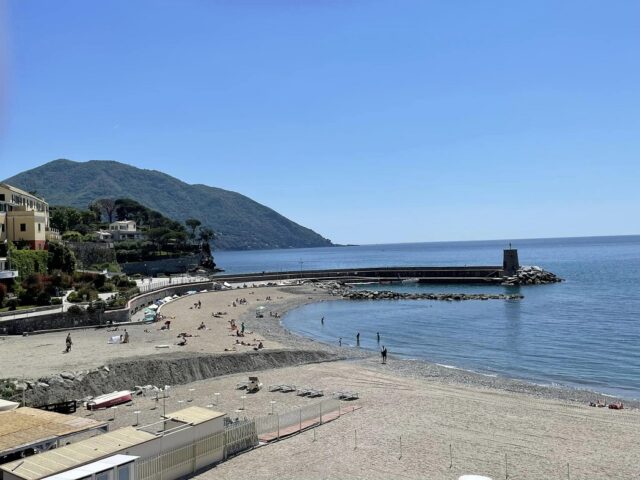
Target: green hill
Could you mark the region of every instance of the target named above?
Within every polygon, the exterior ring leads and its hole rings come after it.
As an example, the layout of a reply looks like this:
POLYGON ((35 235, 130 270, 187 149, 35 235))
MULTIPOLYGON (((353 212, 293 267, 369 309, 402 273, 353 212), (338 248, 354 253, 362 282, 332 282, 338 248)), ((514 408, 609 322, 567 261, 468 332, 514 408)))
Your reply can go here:
POLYGON ((77 162, 63 159, 53 161, 31 170, 26 171, 3 181, 27 191, 34 191, 51 205, 67 205, 85 209, 91 202, 101 198, 130 198, 169 217, 182 222, 188 218, 195 218, 216 231, 218 238, 215 242, 216 249, 268 249, 331 246, 331 241, 241 194, 205 185, 191 185, 158 171, 141 169, 114 161, 99 161, 77 162))

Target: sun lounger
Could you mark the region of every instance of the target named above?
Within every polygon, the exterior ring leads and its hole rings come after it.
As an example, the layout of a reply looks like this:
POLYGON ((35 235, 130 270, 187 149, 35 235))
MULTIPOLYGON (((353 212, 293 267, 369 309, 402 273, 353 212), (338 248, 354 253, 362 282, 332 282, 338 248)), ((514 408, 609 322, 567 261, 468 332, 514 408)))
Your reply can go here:
POLYGON ((334 392, 334 397, 341 400, 348 400, 346 401, 354 400, 359 398, 359 394, 356 392, 334 392))
POLYGON ((324 396, 324 394, 322 390, 313 390, 313 389, 309 391, 308 397, 313 398, 324 396))
POLYGON ((284 393, 288 393, 291 392, 296 391, 296 386, 294 385, 281 385, 280 391, 284 393))
POLYGON ((277 391, 281 391, 281 385, 271 385, 268 387, 268 391, 273 392, 277 391))
POLYGON ((249 382, 241 382, 236 384, 236 389, 240 390, 247 389, 248 385, 249 382))
POLYGON ((302 387, 297 389, 296 390, 296 395, 301 396, 308 396, 311 390, 307 388, 302 387))

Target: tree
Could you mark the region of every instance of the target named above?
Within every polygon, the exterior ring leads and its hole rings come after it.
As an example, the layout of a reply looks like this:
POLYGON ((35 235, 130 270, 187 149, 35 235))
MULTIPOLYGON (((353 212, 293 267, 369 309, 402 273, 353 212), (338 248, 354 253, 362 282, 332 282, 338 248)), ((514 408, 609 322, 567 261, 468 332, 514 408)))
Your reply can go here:
POLYGON ((113 222, 113 216, 116 206, 115 200, 108 198, 104 198, 102 199, 98 199, 95 203, 100 206, 101 209, 107 216, 109 224, 113 222))
POLYGON ((200 241, 208 244, 210 243, 217 238, 217 236, 214 230, 208 227, 202 227, 201 229, 200 227, 199 237, 200 241))
POLYGON ((201 221, 198 220, 193 218, 188 218, 190 219, 185 220, 185 224, 192 230, 190 236, 191 239, 195 239, 195 230, 201 225, 201 221))
POLYGON ((67 245, 60 242, 50 241, 48 248, 48 269, 50 273, 55 270, 59 270, 65 273, 73 273, 76 267, 76 259, 74 254, 67 245))

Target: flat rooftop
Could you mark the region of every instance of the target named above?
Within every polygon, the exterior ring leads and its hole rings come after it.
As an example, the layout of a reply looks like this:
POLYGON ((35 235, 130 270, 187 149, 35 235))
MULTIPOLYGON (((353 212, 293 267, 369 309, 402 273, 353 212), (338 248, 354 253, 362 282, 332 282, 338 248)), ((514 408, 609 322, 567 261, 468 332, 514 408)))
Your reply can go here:
POLYGON ((224 416, 226 414, 205 408, 193 406, 194 407, 189 407, 179 411, 165 415, 165 418, 187 424, 196 425, 224 416))
POLYGON ((44 442, 51 441, 57 438, 107 427, 107 423, 79 417, 66 415, 27 407, 6 411, 0 411, 0 457, 44 442))
POLYGON ((133 446, 155 439, 155 435, 138 430, 132 427, 127 427, 100 435, 62 447, 1 465, 0 470, 10 473, 25 480, 36 480, 55 475, 103 458, 125 450, 133 446))

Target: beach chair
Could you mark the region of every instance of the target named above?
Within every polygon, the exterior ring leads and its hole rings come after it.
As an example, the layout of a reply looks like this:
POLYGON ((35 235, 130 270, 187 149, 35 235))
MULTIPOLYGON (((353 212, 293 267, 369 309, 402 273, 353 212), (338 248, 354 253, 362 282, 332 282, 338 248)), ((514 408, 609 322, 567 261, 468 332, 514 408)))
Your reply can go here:
POLYGON ((241 390, 247 389, 249 382, 241 382, 236 384, 236 389, 241 390))
POLYGON ((268 391, 272 392, 281 391, 282 385, 271 385, 268 387, 268 391))
POLYGON ((301 387, 297 389, 296 390, 296 395, 299 396, 308 396, 311 390, 307 388, 301 387))
POLYGON ((280 391, 284 393, 288 393, 291 392, 296 391, 296 386, 294 385, 281 385, 280 391))
POLYGON ((338 398, 337 399, 349 401, 354 400, 359 398, 359 394, 356 392, 348 392, 344 391, 346 392, 334 392, 334 398, 338 398))
POLYGON ((324 394, 322 390, 317 390, 313 389, 309 391, 308 397, 311 398, 315 398, 324 396, 324 394))

